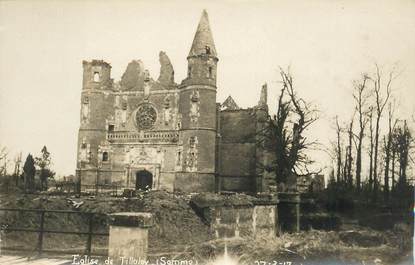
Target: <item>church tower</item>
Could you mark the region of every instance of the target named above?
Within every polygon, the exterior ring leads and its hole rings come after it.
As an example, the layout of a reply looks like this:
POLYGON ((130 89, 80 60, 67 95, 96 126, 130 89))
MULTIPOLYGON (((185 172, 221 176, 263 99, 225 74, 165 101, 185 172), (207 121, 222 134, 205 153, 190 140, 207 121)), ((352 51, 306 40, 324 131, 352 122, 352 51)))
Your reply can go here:
POLYGON ((77 173, 78 179, 82 181, 82 185, 89 184, 95 184, 97 180, 98 169, 102 160, 99 150, 99 146, 106 138, 106 117, 111 111, 111 101, 112 97, 108 95, 112 88, 111 67, 108 63, 102 60, 93 60, 91 61, 83 61, 83 83, 81 97, 80 127, 78 134, 77 173))
POLYGON ((182 170, 176 176, 177 189, 181 189, 185 191, 215 191, 215 154, 217 130, 216 125, 216 78, 218 58, 209 23, 207 12, 204 10, 197 28, 189 54, 187 58, 188 62, 188 72, 180 87, 180 99, 179 110, 182 116, 180 131, 180 140, 182 144, 182 170))

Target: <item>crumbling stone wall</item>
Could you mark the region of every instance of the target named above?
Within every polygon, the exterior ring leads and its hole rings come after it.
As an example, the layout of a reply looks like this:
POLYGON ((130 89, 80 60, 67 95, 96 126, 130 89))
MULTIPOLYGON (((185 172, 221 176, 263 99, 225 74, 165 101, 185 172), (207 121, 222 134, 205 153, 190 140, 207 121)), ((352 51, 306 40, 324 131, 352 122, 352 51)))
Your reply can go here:
POLYGON ((277 198, 270 198, 263 199, 241 194, 224 195, 220 194, 201 194, 192 198, 191 203, 196 212, 209 224, 212 231, 217 238, 245 237, 256 236, 276 236, 277 231, 276 228, 278 223, 277 210, 277 198))
POLYGON ((220 136, 218 162, 219 186, 219 190, 253 192, 260 192, 267 191, 269 180, 273 178, 270 174, 264 171, 263 165, 272 160, 272 155, 264 149, 262 142, 259 136, 262 132, 258 132, 263 129, 265 120, 268 116, 267 109, 254 108, 252 109, 228 109, 220 111, 219 126, 220 136))
POLYGON ((160 72, 159 76, 158 81, 159 82, 164 85, 169 86, 174 84, 174 70, 169 58, 164 51, 160 51, 159 56, 159 61, 161 66, 160 68, 160 72))
POLYGON ((122 89, 127 90, 144 90, 145 70, 143 64, 141 60, 132 60, 128 65, 125 72, 124 73, 121 78, 120 84, 122 89))

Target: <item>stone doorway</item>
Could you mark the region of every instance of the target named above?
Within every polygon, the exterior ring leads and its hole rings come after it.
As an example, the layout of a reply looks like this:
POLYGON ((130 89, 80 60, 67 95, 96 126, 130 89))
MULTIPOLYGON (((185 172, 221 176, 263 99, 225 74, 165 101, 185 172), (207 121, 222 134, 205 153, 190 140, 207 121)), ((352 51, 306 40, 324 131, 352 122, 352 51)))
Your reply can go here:
POLYGON ((150 172, 146 170, 141 170, 136 172, 136 190, 148 190, 152 189, 153 183, 153 174, 150 172))

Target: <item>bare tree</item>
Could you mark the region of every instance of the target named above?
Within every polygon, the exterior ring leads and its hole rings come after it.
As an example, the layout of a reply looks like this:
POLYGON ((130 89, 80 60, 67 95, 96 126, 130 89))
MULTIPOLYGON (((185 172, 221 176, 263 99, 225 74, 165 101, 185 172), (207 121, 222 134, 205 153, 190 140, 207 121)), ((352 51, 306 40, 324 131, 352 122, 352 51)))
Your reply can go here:
POLYGON ((392 146, 393 132, 396 122, 396 120, 392 126, 393 114, 393 107, 391 103, 389 103, 388 112, 388 132, 384 139, 385 159, 384 180, 384 197, 385 201, 389 201, 389 175, 391 158, 392 146))
POLYGON ((391 156, 391 190, 394 191, 396 181, 395 178, 396 171, 395 168, 398 152, 397 143, 397 137, 396 127, 392 133, 390 151, 392 153, 391 156))
POLYGON ((0 150, 0 176, 4 176, 7 175, 7 165, 9 160, 8 159, 8 152, 6 147, 1 147, 0 150))
POLYGON ((336 134, 337 138, 336 151, 336 162, 337 166, 336 179, 337 183, 340 183, 342 180, 342 153, 341 134, 342 130, 339 123, 338 118, 338 116, 336 116, 336 134))
POLYGON ((410 150, 413 148, 413 138, 405 120, 403 124, 404 125, 399 126, 397 130, 397 147, 399 155, 399 179, 398 181, 399 185, 406 185, 407 183, 407 170, 409 159, 410 150))
POLYGON ((375 126, 374 145, 373 168, 373 180, 374 196, 375 194, 374 200, 376 200, 376 195, 378 188, 379 183, 378 174, 378 155, 379 147, 380 125, 380 120, 382 116, 383 111, 389 100, 391 93, 391 88, 392 82, 395 77, 393 71, 389 72, 388 77, 384 85, 383 78, 379 65, 375 64, 376 68, 376 72, 374 76, 371 80, 373 81, 374 87, 375 104, 374 108, 375 112, 375 126), (385 93, 383 96, 382 93, 385 93), (381 90, 385 90, 384 92, 381 90))
POLYGON ((269 122, 270 135, 273 143, 272 145, 276 159, 268 169, 276 172, 277 182, 285 182, 290 175, 303 175, 310 172, 308 167, 313 161, 307 156, 306 151, 317 143, 309 141, 304 135, 305 131, 317 120, 317 111, 303 99, 298 96, 294 89, 293 78, 289 70, 285 71, 280 67, 280 72, 282 87, 278 102, 277 114, 269 122))
POLYGON ((361 188, 361 182, 362 160, 362 155, 363 141, 365 134, 365 128, 369 120, 367 115, 369 110, 366 106, 367 104, 369 94, 366 92, 366 88, 367 82, 369 78, 368 75, 364 74, 361 81, 359 82, 356 81, 354 85, 354 90, 353 97, 355 101, 355 111, 357 112, 358 126, 359 124, 358 132, 356 136, 357 140, 356 153, 356 188, 359 192, 361 188))
POLYGON ((348 135, 348 145, 346 151, 347 157, 346 155, 345 166, 345 177, 348 187, 351 189, 353 185, 352 167, 353 162, 352 151, 353 133, 354 113, 353 116, 351 119, 348 129, 347 133, 348 135))
POLYGON ((19 184, 20 171, 22 159, 22 153, 20 152, 14 159, 14 171, 15 185, 18 186, 19 184))
POLYGON ((373 153, 374 147, 374 137, 373 118, 373 108, 371 107, 370 106, 368 114, 369 126, 369 132, 370 130, 369 137, 370 141, 369 150, 369 189, 371 192, 373 189, 373 171, 374 157, 373 153))

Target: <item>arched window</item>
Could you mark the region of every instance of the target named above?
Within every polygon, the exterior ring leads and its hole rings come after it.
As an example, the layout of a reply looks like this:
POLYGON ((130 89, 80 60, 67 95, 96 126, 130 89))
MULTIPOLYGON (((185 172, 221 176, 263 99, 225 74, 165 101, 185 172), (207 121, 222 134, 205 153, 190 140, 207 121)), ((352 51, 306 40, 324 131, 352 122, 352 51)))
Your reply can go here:
POLYGON ((211 67, 208 68, 209 72, 209 76, 207 77, 212 78, 213 74, 213 68, 211 67))
POLYGON ((108 153, 109 152, 103 152, 102 157, 102 161, 108 161, 109 158, 108 153))
POLYGON ((207 53, 208 55, 211 54, 211 51, 209 46, 205 46, 206 55, 207 53))
POLYGON ((100 77, 99 72, 94 72, 93 78, 94 82, 99 82, 100 81, 100 77))
POLYGON ((191 78, 191 74, 192 68, 191 66, 188 66, 188 78, 191 78))

